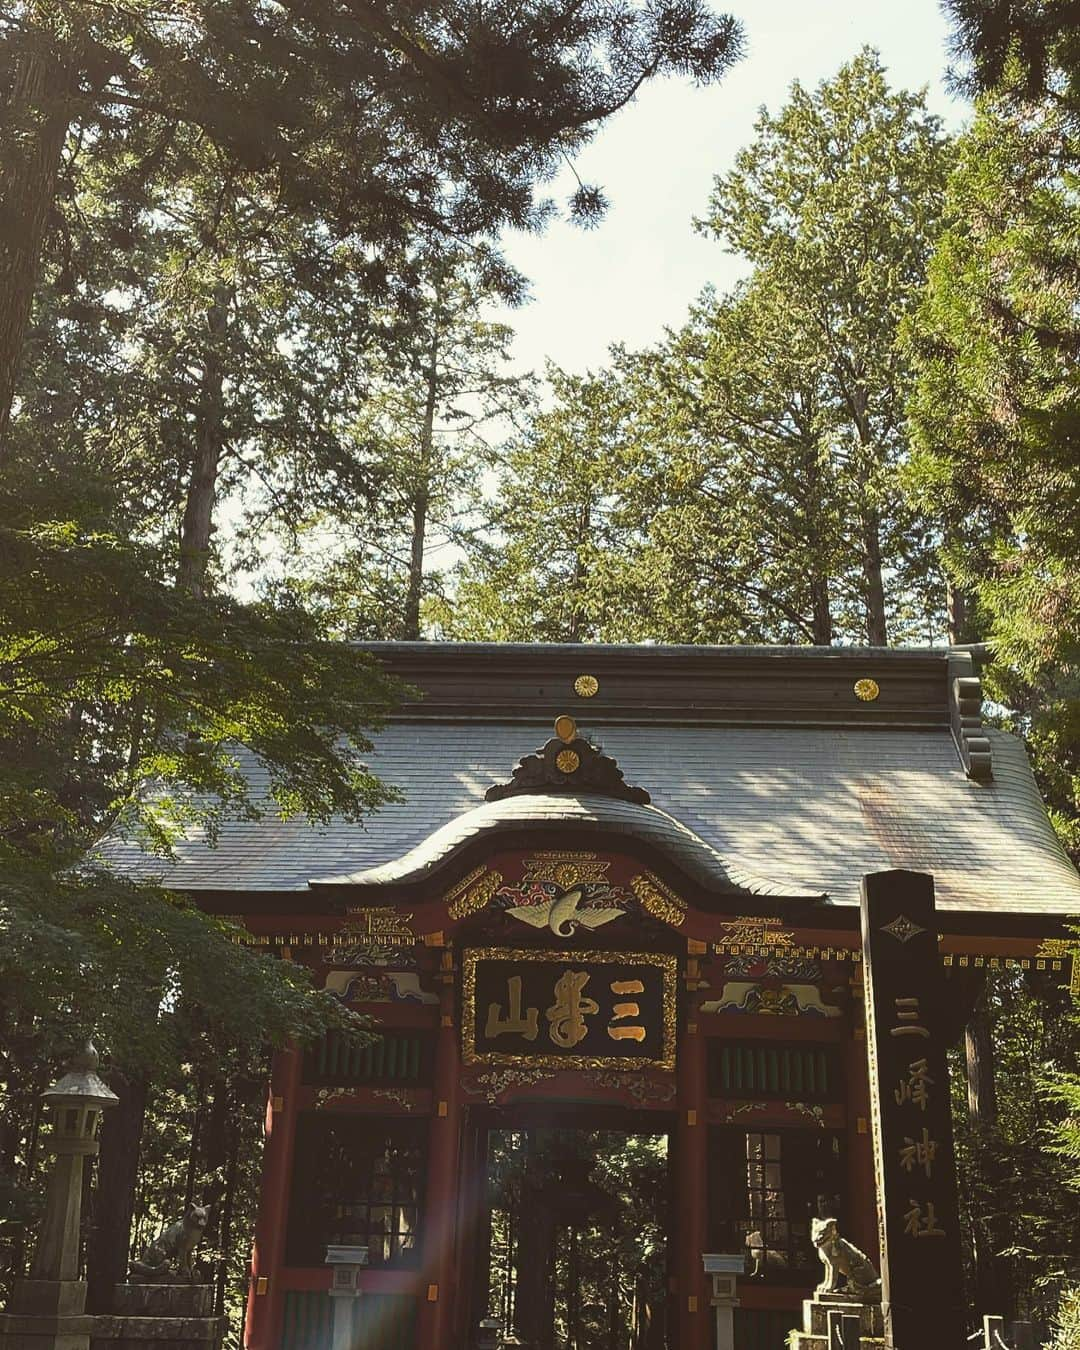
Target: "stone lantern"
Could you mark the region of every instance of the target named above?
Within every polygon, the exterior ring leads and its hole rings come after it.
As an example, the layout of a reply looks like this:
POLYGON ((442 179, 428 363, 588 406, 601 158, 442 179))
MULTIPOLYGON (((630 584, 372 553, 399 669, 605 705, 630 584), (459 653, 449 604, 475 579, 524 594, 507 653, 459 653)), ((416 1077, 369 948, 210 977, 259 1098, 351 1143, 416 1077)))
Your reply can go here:
POLYGON ((97 1074, 98 1055, 89 1042, 67 1065, 63 1077, 43 1094, 42 1101, 53 1111, 53 1129, 49 1142, 57 1155, 49 1180, 45 1208, 28 1277, 16 1281, 6 1314, 0 1315, 0 1350, 86 1350, 93 1319, 85 1315, 86 1284, 78 1278, 84 1160, 98 1153, 97 1131, 102 1111, 117 1104, 118 1099, 97 1074))

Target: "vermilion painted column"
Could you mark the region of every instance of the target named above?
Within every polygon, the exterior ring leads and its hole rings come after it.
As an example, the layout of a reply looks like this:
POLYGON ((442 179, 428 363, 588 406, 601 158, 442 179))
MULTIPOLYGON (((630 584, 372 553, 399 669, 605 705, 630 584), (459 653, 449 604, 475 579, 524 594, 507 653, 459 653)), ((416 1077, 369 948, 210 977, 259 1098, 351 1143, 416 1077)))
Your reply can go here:
POLYGON ((443 982, 440 994, 440 1028, 437 1036, 433 1095, 434 1111, 430 1124, 427 1182, 422 1232, 425 1278, 420 1315, 418 1344, 425 1350, 457 1350, 453 1343, 453 1315, 458 1279, 456 1212, 460 1176, 461 1134, 460 1055, 455 1025, 451 953, 443 953, 443 982))
POLYGON ((274 1058, 266 1117, 264 1154, 245 1327, 245 1345, 251 1350, 277 1350, 280 1341, 283 1309, 283 1292, 280 1286, 281 1271, 284 1264, 286 1226, 295 1142, 297 1105, 302 1072, 302 1053, 294 1047, 277 1053, 274 1058))
POLYGON ((672 1228, 675 1234, 678 1259, 676 1286, 677 1311, 675 1322, 678 1329, 677 1344, 680 1350, 709 1350, 711 1339, 711 1312, 702 1262, 707 1240, 707 1129, 706 1038, 698 1033, 696 1021, 689 1020, 678 1051, 678 1118, 676 1132, 676 1211, 672 1228))
POLYGON ((870 1126, 870 1107, 865 1025, 861 966, 857 966, 852 986, 852 1005, 848 1039, 845 1044, 846 1116, 847 1123, 845 1181, 845 1208, 850 1240, 870 1257, 876 1266, 879 1259, 879 1248, 873 1144, 870 1126))

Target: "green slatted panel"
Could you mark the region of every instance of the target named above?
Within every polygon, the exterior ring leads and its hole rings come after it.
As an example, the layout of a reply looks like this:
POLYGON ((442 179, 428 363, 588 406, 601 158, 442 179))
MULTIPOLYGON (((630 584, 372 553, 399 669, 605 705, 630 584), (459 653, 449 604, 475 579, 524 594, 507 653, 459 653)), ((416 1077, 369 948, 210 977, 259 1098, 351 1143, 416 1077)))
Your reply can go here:
MULTIPOLYGON (((417 1299, 406 1296, 365 1293, 357 1301, 349 1300, 353 1318, 352 1350, 416 1350, 417 1299)), ((329 1350, 332 1339, 332 1299, 325 1291, 285 1291, 281 1350, 329 1350)))
POLYGON ((424 1067, 424 1039, 421 1035, 402 1033, 387 1033, 368 1046, 351 1047, 337 1033, 328 1033, 319 1043, 309 1062, 318 1080, 342 1084, 385 1079, 407 1083, 419 1083, 424 1067))
POLYGON ((734 1338, 735 1350, 783 1350, 788 1343, 788 1336, 791 1331, 800 1327, 801 1321, 798 1311, 785 1311, 757 1309, 735 1309, 734 1338))
POLYGON ((741 1043, 721 1042, 717 1039, 710 1051, 712 1068, 710 1074, 711 1094, 725 1096, 751 1096, 784 1100, 799 1100, 804 1097, 833 1100, 839 1085, 835 1080, 832 1060, 828 1050, 819 1046, 785 1046, 765 1042, 741 1043))
POLYGON ((394 1295, 364 1294, 359 1301, 360 1324, 357 1329, 356 1350, 416 1350, 417 1300, 411 1297, 394 1295))
POLYGON ((331 1343, 331 1300, 329 1295, 322 1291, 286 1291, 284 1295, 284 1308, 282 1350, 328 1350, 331 1343))

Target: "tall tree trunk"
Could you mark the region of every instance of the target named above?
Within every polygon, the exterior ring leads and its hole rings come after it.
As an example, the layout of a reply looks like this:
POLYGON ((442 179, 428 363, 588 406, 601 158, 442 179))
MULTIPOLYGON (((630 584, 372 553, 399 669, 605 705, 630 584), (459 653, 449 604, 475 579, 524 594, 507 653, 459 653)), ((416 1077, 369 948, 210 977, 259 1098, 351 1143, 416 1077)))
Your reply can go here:
POLYGON ((829 579, 825 561, 829 554, 822 532, 822 524, 825 519, 823 474, 821 469, 819 439, 815 436, 806 442, 803 458, 807 488, 805 499, 806 532, 810 555, 810 586, 813 640, 816 646, 831 646, 833 639, 833 628, 829 592, 829 579))
POLYGON ((143 1126, 147 1097, 147 1082, 144 1077, 113 1074, 113 1086, 119 1098, 118 1104, 106 1114, 102 1126, 92 1240, 87 1244, 88 1310, 97 1313, 110 1312, 114 1286, 126 1279, 143 1126))
POLYGON ((965 1029, 965 1047, 968 1107, 971 1123, 982 1133, 996 1133, 998 1125, 998 1109, 994 1071, 992 1038, 989 1017, 984 1000, 980 999, 965 1029))
POLYGON ((876 510, 866 509, 862 515, 863 553, 863 574, 868 643, 872 646, 885 646, 887 642, 886 614, 880 538, 880 515, 876 510))
POLYGON ((576 643, 584 640, 585 615, 582 596, 588 575, 588 569, 583 555, 590 538, 591 528, 591 502, 586 498, 582 504, 578 522, 578 532, 575 549, 573 577, 569 589, 571 607, 565 641, 576 643))
POLYGON ((946 585, 947 632, 948 645, 956 645, 968 640, 968 611, 966 594, 947 578, 946 585))
POLYGON ((833 638, 833 628, 827 580, 824 576, 814 575, 811 579, 812 616, 813 636, 814 644, 822 646, 831 646, 833 638))
POLYGON ((196 419, 195 448, 182 521, 177 579, 179 588, 196 597, 203 597, 205 591, 218 478, 223 449, 225 343, 228 325, 228 307, 232 297, 231 289, 220 281, 215 287, 213 300, 207 314, 207 338, 196 419))
POLYGON ((234 1118, 228 1132, 228 1156, 226 1161, 219 1215, 219 1247, 221 1255, 217 1273, 215 1301, 215 1315, 220 1316, 224 1315, 226 1298, 231 1270, 230 1263, 233 1234, 233 1227, 241 1145, 241 1133, 234 1118))
POLYGON ((64 142, 70 119, 70 99, 77 62, 76 51, 46 52, 40 44, 37 49, 26 48, 15 56, 12 82, 6 105, 0 111, 5 131, 0 136, 0 458, 6 445, 11 412, 40 265, 42 247, 56 192, 64 142))
POLYGON ((417 640, 420 636, 420 612, 424 575, 424 555, 426 528, 430 503, 431 481, 434 447, 434 424, 438 392, 439 329, 437 320, 434 325, 426 376, 426 388, 423 425, 421 429, 416 486, 413 498, 411 547, 408 586, 403 621, 402 637, 406 640, 417 640))
POLYGON ((1011 1314, 1014 1295, 1008 1259, 997 1254, 1010 1245, 1010 1221, 1000 1189, 1006 1178, 1001 1154, 997 1095, 994 1074, 994 1051, 990 1019, 984 992, 980 997, 965 1028, 964 1040, 969 1121, 972 1135, 972 1158, 975 1170, 973 1204, 974 1211, 975 1310, 980 1313, 1011 1314))

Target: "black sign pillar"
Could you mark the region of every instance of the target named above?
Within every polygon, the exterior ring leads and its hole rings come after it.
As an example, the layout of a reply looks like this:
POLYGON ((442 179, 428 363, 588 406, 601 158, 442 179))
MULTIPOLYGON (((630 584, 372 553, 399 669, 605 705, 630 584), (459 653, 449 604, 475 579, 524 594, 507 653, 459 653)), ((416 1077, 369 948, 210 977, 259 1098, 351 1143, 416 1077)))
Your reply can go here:
POLYGON ((956 1350, 966 1342, 955 1155, 951 1123, 946 1040, 945 980, 938 952, 937 924, 932 876, 897 869, 863 877, 861 911, 869 1071, 881 1255, 886 1345, 901 1350, 956 1350))

